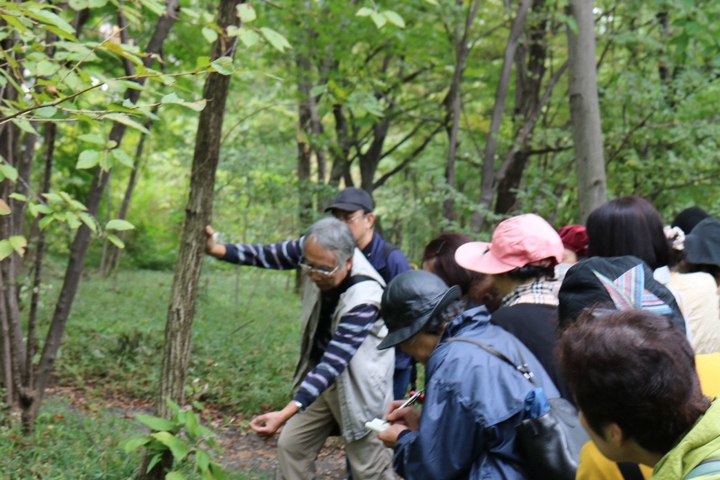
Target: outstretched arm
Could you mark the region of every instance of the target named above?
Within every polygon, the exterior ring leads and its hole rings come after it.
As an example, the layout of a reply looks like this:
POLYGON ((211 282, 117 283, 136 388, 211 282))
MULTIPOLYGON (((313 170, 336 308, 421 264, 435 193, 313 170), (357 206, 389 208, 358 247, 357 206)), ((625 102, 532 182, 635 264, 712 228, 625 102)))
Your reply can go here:
POLYGON ((299 239, 267 245, 257 244, 217 244, 213 237, 214 231, 211 226, 207 226, 205 232, 207 236, 206 243, 206 253, 226 262, 264 268, 281 270, 297 268, 302 256, 302 239, 299 239))

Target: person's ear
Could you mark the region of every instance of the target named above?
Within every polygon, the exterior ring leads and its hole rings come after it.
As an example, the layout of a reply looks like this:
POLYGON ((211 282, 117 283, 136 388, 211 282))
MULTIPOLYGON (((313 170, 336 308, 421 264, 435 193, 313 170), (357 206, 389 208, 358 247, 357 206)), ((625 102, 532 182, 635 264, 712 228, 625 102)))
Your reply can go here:
POLYGON ((346 262, 345 269, 346 271, 350 271, 352 266, 353 260, 353 256, 350 256, 346 262))
POLYGON ((365 217, 368 223, 368 226, 371 227, 373 226, 375 218, 375 214, 372 212, 370 212, 366 214, 365 217))
POLYGON ((616 423, 612 422, 605 427, 606 440, 619 447, 626 441, 626 437, 621 427, 616 423))

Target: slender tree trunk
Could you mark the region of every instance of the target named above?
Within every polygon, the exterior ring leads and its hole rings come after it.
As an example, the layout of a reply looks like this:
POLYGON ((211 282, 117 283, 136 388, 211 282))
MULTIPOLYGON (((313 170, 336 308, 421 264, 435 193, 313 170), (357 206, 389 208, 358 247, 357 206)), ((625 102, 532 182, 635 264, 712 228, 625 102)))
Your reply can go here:
MULTIPOLYGON (((71 247, 67 269, 38 366, 34 400, 28 408, 23 410, 24 421, 32 425, 40 408, 46 387, 53 369, 55 360, 62 336, 79 283, 92 233, 86 225, 82 224, 78 229, 71 247)), ((159 18, 154 32, 145 51, 150 54, 159 54, 163 44, 177 16, 179 9, 178 0, 168 0, 166 4, 166 14, 159 18)), ((95 217, 110 173, 97 168, 85 202, 89 214, 95 217)), ((127 126, 114 122, 108 139, 115 142, 120 147, 127 126)), ((127 89, 125 97, 133 103, 137 102, 141 92, 136 89, 127 89)), ((142 61, 149 67, 153 61, 154 56, 150 55, 142 61)), ((140 79, 137 83, 144 84, 144 79, 140 79)))
MULTIPOLYGON (((454 201, 453 197, 456 184, 455 162, 457 146, 459 142, 458 138, 461 110, 461 88, 462 78, 465 68, 466 59, 470 51, 468 44, 469 33, 482 1, 477 0, 469 5, 461 32, 459 19, 455 22, 454 29, 455 67, 452 81, 448 95, 445 101, 445 105, 447 112, 446 118, 451 122, 448 131, 449 146, 446 161, 445 177, 447 185, 450 191, 448 197, 443 204, 443 216, 448 220, 455 220, 454 201)), ((456 4, 461 9, 463 4, 462 0, 458 0, 456 4)))
MULTIPOLYGON (((179 404, 184 403, 184 390, 190 356, 193 317, 195 312, 196 298, 205 244, 205 226, 210 224, 216 172, 219 159, 224 113, 231 77, 212 72, 207 76, 202 97, 207 100, 207 105, 200 115, 192 166, 190 191, 167 317, 159 394, 156 400, 155 409, 158 415, 166 418, 172 416, 165 400, 170 399, 179 404)), ((235 11, 239 0, 221 0, 218 12, 218 24, 224 31, 214 43, 212 49, 212 58, 216 59, 222 56, 234 57, 238 37, 230 37, 224 32, 228 26, 240 24, 235 11)), ((165 474, 160 467, 145 474, 146 464, 141 468, 140 479, 146 478, 161 479, 165 474)))
MULTIPOLYGON (((34 274, 29 314, 28 317, 28 326, 26 356, 26 367, 23 382, 29 389, 34 383, 33 360, 36 348, 36 333, 37 311, 39 299, 39 292, 42 279, 42 270, 45 247, 45 240, 46 234, 44 230, 40 230, 37 239, 35 251, 34 274)), ((43 182, 41 189, 41 193, 50 192, 55 143, 57 128, 57 124, 51 122, 46 124, 44 131, 45 157, 46 158, 43 182)), ((41 214, 40 218, 45 216, 41 214)))
MULTIPOLYGON (((135 154, 132 167, 123 199, 117 215, 117 219, 126 219, 129 208, 136 184, 143 154, 145 141, 147 137, 146 133, 141 133, 135 154)), ((109 250, 107 262, 107 270, 102 274, 106 277, 116 272, 119 267, 122 250, 113 244, 109 250)), ((152 120, 147 120, 143 126, 149 131, 152 125, 152 120)), ((122 231, 116 233, 120 239, 124 240, 126 232, 122 231)), ((152 113, 157 113, 158 107, 153 108, 152 113)))
MULTIPOLYGON (((545 76, 546 68, 547 48, 546 39, 548 28, 545 16, 548 9, 544 0, 533 0, 532 8, 534 21, 530 22, 528 35, 529 45, 520 45, 516 52, 516 108, 515 117, 519 120, 516 129, 518 137, 525 123, 531 120, 538 110, 542 83, 545 76)), ((520 150, 513 154, 505 176, 499 183, 496 196, 495 213, 502 215, 506 214, 516 207, 517 199, 517 190, 520 184, 524 170, 530 158, 529 147, 530 135, 522 144, 520 150)))
POLYGON ((603 144, 597 88, 595 38, 593 7, 593 0, 570 0, 569 5, 571 14, 577 25, 577 34, 569 26, 567 30, 569 57, 569 97, 572 129, 575 149, 578 201, 580 222, 584 223, 591 211, 606 201, 606 183, 603 144))
POLYGON ((516 50, 532 0, 522 0, 512 26, 504 54, 503 65, 498 83, 491 119, 491 123, 485 147, 483 151, 479 206, 480 210, 474 213, 471 222, 471 226, 474 231, 481 231, 485 220, 485 213, 491 206, 496 193, 497 183, 495 176, 495 164, 499 132, 503 117, 510 82, 510 78, 516 50))

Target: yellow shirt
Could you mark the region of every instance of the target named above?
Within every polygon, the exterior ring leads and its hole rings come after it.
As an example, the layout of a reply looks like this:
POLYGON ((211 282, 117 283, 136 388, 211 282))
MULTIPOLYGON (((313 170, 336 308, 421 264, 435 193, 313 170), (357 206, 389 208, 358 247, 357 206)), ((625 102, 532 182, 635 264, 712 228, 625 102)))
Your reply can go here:
MULTIPOLYGON (((575 480, 624 480, 616 463, 609 460, 602 455, 593 442, 589 441, 582 448, 580 454, 580 461, 575 480)), ((714 353, 695 356, 697 370, 703 393, 711 398, 720 396, 720 353, 714 353)), ((653 469, 640 464, 641 471, 645 479, 650 479, 653 469)))

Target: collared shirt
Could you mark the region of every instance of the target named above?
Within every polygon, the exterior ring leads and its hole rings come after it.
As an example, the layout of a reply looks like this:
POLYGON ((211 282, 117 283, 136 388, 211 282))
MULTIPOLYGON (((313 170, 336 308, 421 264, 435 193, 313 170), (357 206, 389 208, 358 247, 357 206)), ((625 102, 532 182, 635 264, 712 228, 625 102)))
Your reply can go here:
POLYGON ((520 285, 502 299, 502 307, 506 307, 522 303, 538 304, 555 306, 559 305, 557 294, 557 281, 544 279, 527 284, 520 285))

